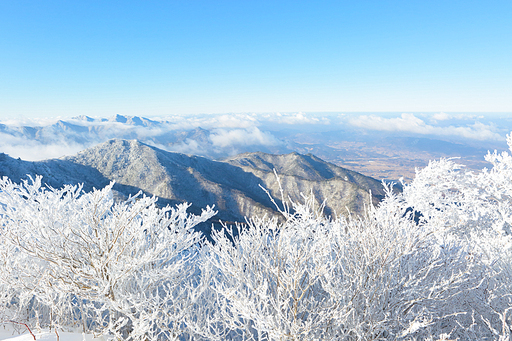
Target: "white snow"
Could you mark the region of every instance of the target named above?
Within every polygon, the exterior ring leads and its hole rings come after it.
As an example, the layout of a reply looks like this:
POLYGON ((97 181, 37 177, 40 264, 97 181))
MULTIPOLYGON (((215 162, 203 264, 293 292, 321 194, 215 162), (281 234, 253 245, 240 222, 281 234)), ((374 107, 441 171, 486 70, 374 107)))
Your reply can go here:
MULTIPOLYGON (((92 340, 99 341, 105 341, 112 339, 104 336, 96 338, 90 334, 75 333, 58 331, 59 339, 54 331, 44 330, 43 331, 37 332, 33 331, 37 341, 41 340, 42 341, 92 341, 92 340)), ((19 341, 33 341, 32 335, 27 331, 20 330, 23 334, 19 335, 17 331, 10 328, 6 327, 0 329, 0 340, 19 341)))

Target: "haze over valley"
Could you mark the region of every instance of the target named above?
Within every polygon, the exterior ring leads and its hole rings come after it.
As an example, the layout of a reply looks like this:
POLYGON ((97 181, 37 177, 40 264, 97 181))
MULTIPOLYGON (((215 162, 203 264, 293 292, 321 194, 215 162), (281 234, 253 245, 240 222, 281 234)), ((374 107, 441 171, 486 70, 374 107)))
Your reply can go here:
POLYGON ((118 115, 107 117, 78 116, 73 118, 49 119, 13 119, 0 121, 0 150, 12 157, 30 161, 34 161, 73 155, 80 151, 113 138, 135 139, 163 150, 206 157, 212 160, 221 160, 244 152, 260 152, 276 154, 284 154, 295 152, 314 155, 324 160, 377 179, 396 180, 402 177, 407 181, 413 178, 416 167, 424 167, 431 160, 443 157, 460 157, 460 162, 472 169, 479 169, 489 166, 482 157, 489 151, 506 149, 505 137, 512 129, 512 120, 507 114, 391 113, 241 113, 237 114, 180 115, 148 118, 136 116, 118 115))

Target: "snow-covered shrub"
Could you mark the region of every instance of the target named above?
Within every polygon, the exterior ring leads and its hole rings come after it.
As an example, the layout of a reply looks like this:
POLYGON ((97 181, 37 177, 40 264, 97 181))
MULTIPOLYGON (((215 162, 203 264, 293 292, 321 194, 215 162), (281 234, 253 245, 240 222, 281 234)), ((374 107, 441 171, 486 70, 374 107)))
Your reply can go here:
MULTIPOLYGON (((286 209, 282 211, 287 221, 281 224, 276 219, 252 219, 247 226, 234 233, 219 231, 213 234, 214 244, 209 245, 208 264, 218 272, 212 279, 212 289, 221 300, 217 308, 222 310, 226 330, 232 328, 242 340, 351 340, 397 339, 449 333, 457 326, 457 315, 471 299, 461 299, 460 295, 469 295, 476 290, 483 275, 478 264, 469 259, 467 249, 456 243, 439 243, 434 231, 426 226, 416 224, 398 196, 389 189, 387 199, 377 208, 369 208, 366 217, 352 217, 329 220, 313 208, 313 199, 293 206, 293 215, 286 209)), ((213 337, 208 328, 203 328, 203 335, 213 337)))
MULTIPOLYGON (((492 164, 492 169, 485 169, 480 172, 472 172, 451 160, 444 159, 430 162, 426 168, 417 171, 414 181, 409 185, 404 186, 401 205, 410 207, 422 214, 421 225, 434 231, 439 244, 446 243, 459 243, 469 251, 467 257, 485 270, 482 274, 478 289, 472 293, 479 300, 466 307, 466 324, 471 323, 474 329, 483 323, 493 334, 495 338, 506 339, 511 338, 510 329, 512 322, 509 312, 512 306, 512 159, 508 151, 500 154, 496 152, 486 155, 486 160, 492 164)), ((507 142, 512 151, 512 136, 507 136, 507 142)))
MULTIPOLYGON (((335 303, 321 286, 321 280, 333 268, 329 260, 330 246, 328 242, 331 231, 322 218, 297 214, 288 216, 285 225, 278 223, 276 219, 252 219, 247 227, 240 230, 237 237, 232 233, 228 236, 222 231, 214 232, 213 237, 215 244, 210 245, 209 263, 220 273, 213 279, 214 290, 224 299, 224 305, 226 322, 243 329, 244 339, 267 339, 277 340, 286 338, 295 339, 310 339, 323 332, 322 328, 334 322, 333 309, 335 303)), ((307 206, 296 206, 297 210, 307 206)))
MULTIPOLYGON (((365 217, 338 218, 332 221, 313 209, 311 200, 294 206, 294 215, 284 208, 285 224, 270 219, 250 219, 248 225, 229 235, 224 231, 214 233, 208 264, 219 273, 212 275, 212 289, 223 301, 217 308, 224 311, 226 329, 238 330, 241 339, 298 340, 348 340, 449 338, 460 339, 507 339, 511 337, 512 280, 512 157, 506 152, 500 154, 494 152, 485 158, 494 165, 492 169, 472 172, 450 160, 442 159, 417 172, 415 180, 410 184, 403 184, 403 194, 396 194, 388 187, 385 200, 377 207, 369 207, 365 217)), ((512 150, 512 136, 507 139, 512 150)))
MULTIPOLYGON (((199 217, 186 214, 187 205, 158 208, 154 197, 133 197, 122 203, 113 203, 111 186, 88 193, 83 193, 80 186, 65 186, 61 189, 43 189, 40 176, 33 180, 16 184, 5 178, 0 181, 0 235, 3 280, 0 284, 7 296, 2 301, 4 314, 19 314, 15 318, 32 318, 46 324, 55 323, 62 327, 69 327, 78 322, 82 328, 100 332, 107 331, 128 338, 137 339, 154 330, 165 333, 164 329, 179 328, 181 312, 177 309, 177 301, 184 299, 182 287, 196 270, 193 262, 201 235, 191 230, 195 225, 206 220, 216 213, 209 207, 199 217), (166 316, 157 320, 152 317, 157 315, 166 316), (28 311, 30 316, 20 316, 28 311)), ((169 339, 171 332, 163 338, 169 339)))
MULTIPOLYGON (((512 319, 512 155, 494 153, 486 156, 493 169, 473 173, 451 160, 432 161, 426 168, 418 170, 413 183, 403 185, 403 193, 395 193, 388 185, 386 198, 376 207, 368 206, 364 216, 326 218, 310 196, 301 203, 290 203, 282 197, 282 222, 264 217, 251 217, 244 225, 213 232, 211 244, 190 229, 215 214, 209 207, 200 217, 186 215, 186 206, 158 209, 154 198, 136 197, 115 205, 110 187, 84 194, 79 187, 65 186, 62 190, 42 188, 40 178, 17 185, 4 178, 0 183, 0 318, 28 321, 33 325, 67 327, 112 334, 121 339, 144 340, 336 340, 511 340, 512 319)), ((512 150, 512 137, 507 138, 512 150)))

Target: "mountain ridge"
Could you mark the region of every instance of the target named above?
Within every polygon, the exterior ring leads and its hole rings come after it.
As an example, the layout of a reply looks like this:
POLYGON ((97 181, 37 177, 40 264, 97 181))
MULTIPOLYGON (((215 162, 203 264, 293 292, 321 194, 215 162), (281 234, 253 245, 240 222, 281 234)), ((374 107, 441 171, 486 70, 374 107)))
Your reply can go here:
MULTIPOLYGON (((14 159, 5 154, 0 156, 0 175, 9 177, 14 181, 19 181, 29 175, 41 174, 44 182, 53 187, 59 187, 65 184, 83 183, 85 190, 102 187, 115 180, 114 190, 121 197, 135 194, 141 191, 148 195, 156 195, 161 205, 185 202, 191 203, 190 211, 197 214, 208 205, 215 205, 218 211, 217 220, 236 222, 244 222, 246 217, 258 216, 281 217, 272 200, 282 207, 280 186, 291 201, 303 201, 302 193, 314 195, 317 208, 325 202, 325 214, 333 216, 346 213, 347 207, 352 213, 361 214, 364 206, 372 200, 376 204, 384 194, 381 183, 376 180, 326 162, 314 156, 295 153, 277 155, 259 152, 240 154, 217 162, 203 157, 165 151, 136 140, 113 139, 84 150, 73 156, 32 162, 14 159), (267 188, 272 198, 261 188, 267 188), (370 200, 369 191, 374 195, 370 200), (279 176, 277 181, 274 169, 279 176)), ((209 226, 202 226, 203 231, 209 235, 209 226)))

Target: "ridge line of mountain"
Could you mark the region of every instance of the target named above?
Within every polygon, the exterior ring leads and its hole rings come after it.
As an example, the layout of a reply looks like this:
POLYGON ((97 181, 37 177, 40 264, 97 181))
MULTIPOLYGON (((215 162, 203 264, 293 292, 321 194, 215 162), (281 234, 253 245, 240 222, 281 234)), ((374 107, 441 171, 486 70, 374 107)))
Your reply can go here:
MULTIPOLYGON (((301 194, 314 194, 317 208, 325 201, 325 215, 345 214, 347 207, 352 213, 361 214, 364 206, 372 200, 375 204, 385 195, 379 181, 324 161, 313 155, 294 153, 279 155, 259 152, 245 153, 217 161, 198 156, 165 151, 136 140, 112 139, 80 152, 73 156, 32 162, 14 159, 5 154, 0 154, 0 176, 7 176, 14 181, 19 181, 29 175, 43 175, 43 182, 53 187, 60 187, 64 184, 83 184, 86 191, 96 188, 102 188, 112 181, 116 181, 114 188, 117 198, 123 198, 141 191, 149 195, 157 196, 161 205, 188 202, 192 204, 189 210, 196 214, 208 205, 216 205, 218 213, 214 220, 244 222, 246 217, 259 216, 280 217, 280 214, 262 187, 267 189, 276 203, 282 207, 279 184, 273 173, 276 169, 283 190, 292 201, 303 201, 301 194)), ((212 227, 205 224, 200 227, 208 236, 212 227)))

